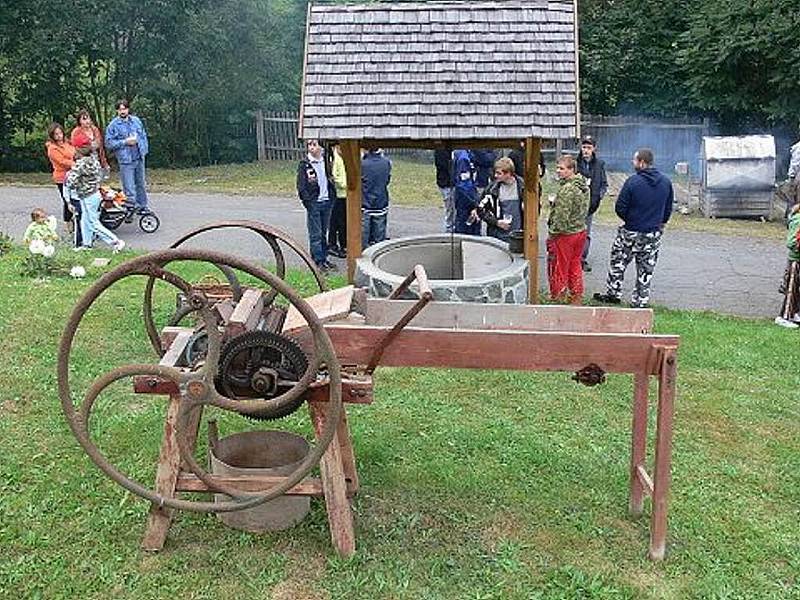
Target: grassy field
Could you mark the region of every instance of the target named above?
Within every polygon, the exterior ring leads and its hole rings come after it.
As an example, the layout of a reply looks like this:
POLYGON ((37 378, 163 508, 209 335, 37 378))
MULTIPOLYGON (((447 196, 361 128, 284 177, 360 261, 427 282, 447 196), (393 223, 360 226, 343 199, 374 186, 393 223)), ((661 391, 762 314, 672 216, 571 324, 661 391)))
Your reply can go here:
MULTIPOLYGON (((656 331, 681 335, 668 558, 658 565, 647 561, 648 519, 632 520, 626 515, 631 379, 612 375, 606 384, 593 388, 578 386, 565 374, 409 369, 378 369, 375 404, 349 409, 362 486, 355 503, 358 552, 351 560, 338 559, 331 550, 323 505, 314 501, 310 516, 290 531, 258 536, 227 529, 210 515, 178 514, 163 553, 147 554, 138 549, 148 506, 104 477, 79 448, 60 412, 55 379, 55 355, 60 331, 77 298, 100 272, 90 267, 87 280, 18 278, 22 250, 0 257, 0 516, 0 596, 10 598, 134 598, 439 599, 800 598, 800 470, 798 334, 761 321, 657 309, 656 331)), ((140 322, 142 279, 130 279, 114 287, 92 308, 77 337, 72 367, 73 389, 84 390, 94 378, 120 364, 155 361, 140 322)), ((166 405, 162 397, 137 397, 120 383, 103 396, 92 422, 99 444, 121 468, 147 485, 152 481, 166 405)), ((162 323, 174 307, 174 291, 157 287, 157 317, 162 323)), ((254 427, 240 416, 219 414, 221 435, 254 427)), ((273 426, 309 433, 305 411, 300 411, 273 426)), ((308 292, 311 288, 308 276, 292 272, 291 283, 308 292)))
MULTIPOLYGON (((186 169, 148 169, 148 180, 153 192, 194 192, 249 195, 295 195, 295 163, 276 161, 262 163, 236 164, 186 169)), ((390 191, 393 204, 405 206, 430 206, 431 199, 439 199, 439 192, 435 185, 434 165, 395 159, 390 191)), ((785 236, 785 228, 780 221, 764 222, 755 220, 709 219, 697 213, 683 215, 676 212, 668 226, 674 229, 732 235, 781 239, 785 236)), ((0 185, 52 185, 49 173, 0 173, 0 185)), ((619 220, 613 212, 613 194, 602 203, 597 218, 598 222, 606 224, 618 224, 619 220)), ((543 197, 555 192, 557 185, 553 179, 554 168, 550 167, 544 182, 543 197)))

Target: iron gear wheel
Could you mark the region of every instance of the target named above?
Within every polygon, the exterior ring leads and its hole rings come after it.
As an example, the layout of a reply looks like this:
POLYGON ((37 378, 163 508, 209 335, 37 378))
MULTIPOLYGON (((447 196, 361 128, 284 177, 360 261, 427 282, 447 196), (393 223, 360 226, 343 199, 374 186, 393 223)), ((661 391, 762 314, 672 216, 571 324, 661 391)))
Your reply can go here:
MULTIPOLYGON (((291 339, 269 331, 256 330, 246 332, 231 338, 221 349, 218 373, 215 382, 217 391, 229 398, 238 400, 255 399, 271 399, 283 394, 300 380, 308 367, 308 359, 303 350, 291 339)), ((286 404, 256 412, 242 413, 249 417, 260 420, 276 419, 289 415, 298 409, 304 402, 304 396, 299 397, 286 404)))

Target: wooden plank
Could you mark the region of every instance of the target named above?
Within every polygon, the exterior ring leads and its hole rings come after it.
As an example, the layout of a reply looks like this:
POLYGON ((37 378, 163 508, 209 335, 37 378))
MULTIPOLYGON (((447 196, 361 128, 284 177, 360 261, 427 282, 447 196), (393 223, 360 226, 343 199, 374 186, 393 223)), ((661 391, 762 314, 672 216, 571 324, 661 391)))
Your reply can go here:
POLYGON ((673 429, 674 405, 676 390, 677 362, 676 348, 666 348, 663 352, 660 364, 655 448, 655 461, 653 483, 653 498, 650 533, 650 559, 661 560, 665 557, 667 528, 667 515, 670 483, 671 479, 671 449, 673 429))
POLYGON ((347 182, 346 201, 347 249, 348 281, 352 284, 354 281, 356 260, 362 255, 362 221, 361 204, 362 200, 361 181, 361 159, 359 143, 357 140, 341 140, 340 150, 345 166, 347 182))
MULTIPOLYGON (((534 331, 564 331, 594 333, 647 333, 652 330, 653 314, 652 309, 625 309, 604 307, 544 305, 523 305, 432 302, 414 318, 414 327, 420 327, 469 330, 495 330, 504 329, 534 331)), ((366 325, 392 326, 417 302, 413 300, 391 300, 376 298, 367 298, 366 325)))
POLYGON ((264 291, 252 288, 248 288, 243 293, 241 298, 230 317, 226 331, 227 336, 237 335, 255 329, 261 317, 264 305, 264 291))
POLYGON ((525 234, 524 241, 524 254, 529 263, 530 272, 529 279, 529 291, 528 300, 530 304, 537 304, 539 300, 539 267, 538 263, 539 251, 539 236, 538 231, 539 209, 539 167, 541 148, 541 138, 527 138, 525 145, 525 173, 524 230, 525 234))
MULTIPOLYGON (((428 328, 406 327, 384 353, 380 363, 383 366, 404 366, 497 369, 541 371, 576 371, 594 362, 607 372, 629 373, 644 372, 648 353, 652 345, 669 345, 677 348, 679 336, 630 334, 503 331, 456 331, 428 328)), ((324 325, 336 349, 337 356, 343 365, 365 365, 372 354, 374 346, 382 339, 389 327, 374 327, 332 323, 324 325)), ((310 344, 309 336, 301 336, 297 339, 306 347, 310 344)))
POLYGON ((235 304, 231 298, 226 298, 215 303, 212 310, 218 315, 221 323, 226 324, 228 323, 235 310, 235 304))
MULTIPOLYGON (((350 312, 352 307, 355 287, 351 285, 320 293, 304 299, 312 308, 319 319, 323 322, 339 319, 347 316, 350 312)), ((306 320, 294 305, 290 305, 283 326, 283 332, 287 333, 308 327, 306 320)))
POLYGON ((649 380, 649 376, 644 372, 634 374, 634 397, 632 413, 632 427, 629 484, 629 512, 636 517, 643 513, 643 502, 645 490, 639 475, 639 469, 644 467, 646 456, 649 380))
MULTIPOLYGON (((222 485, 234 486, 238 489, 251 492, 266 491, 282 483, 287 478, 279 476, 258 476, 254 475, 236 476, 223 476, 211 475, 211 480, 222 485)), ((309 478, 302 481, 287 491, 285 495, 308 496, 314 496, 319 497, 323 495, 322 484, 318 478, 309 478)), ((208 486, 193 474, 183 472, 177 480, 176 488, 178 491, 191 492, 210 492, 208 486)))
MULTIPOLYGON (((341 556, 348 557, 353 555, 355 551, 355 536, 352 512, 347 494, 347 487, 342 458, 341 445, 338 425, 337 432, 322 458, 320 462, 320 470, 328 520, 332 542, 336 550, 341 556)), ((315 432, 318 440, 324 427, 327 416, 327 405, 319 403, 312 403, 308 405, 315 432)))
POLYGON ((420 149, 455 148, 479 149, 488 148, 517 148, 520 142, 520 138, 471 138, 442 140, 438 139, 386 138, 366 138, 360 141, 362 146, 369 145, 384 148, 413 148, 420 149))
MULTIPOLYGON (((372 379, 363 380, 343 378, 342 385, 342 402, 353 404, 371 404, 374 399, 372 379)), ((134 389, 136 393, 160 395, 180 394, 177 385, 170 380, 148 375, 134 376, 134 389)), ((312 382, 306 394, 306 401, 327 402, 329 393, 327 382, 312 382)))
POLYGON ((190 327, 174 326, 167 326, 162 329, 160 337, 162 349, 166 352, 172 344, 177 336, 182 332, 189 332, 190 336, 194 331, 194 329, 190 327))
MULTIPOLYGON (((170 400, 164 425, 164 432, 159 457, 154 488, 157 493, 165 498, 175 498, 176 485, 180 467, 180 453, 176 438, 176 422, 181 399, 181 395, 172 395, 170 400)), ((152 503, 149 512, 144 535, 141 544, 142 549, 148 551, 159 551, 163 548, 171 522, 172 514, 170 510, 165 507, 152 503)))
POLYGON ((184 330, 179 332, 161 359, 159 364, 165 366, 175 366, 180 363, 186 348, 194 332, 193 330, 184 330))
POLYGON ((639 481, 644 493, 648 495, 653 495, 653 482, 651 478, 643 465, 639 465, 636 470, 636 474, 638 481, 639 481))

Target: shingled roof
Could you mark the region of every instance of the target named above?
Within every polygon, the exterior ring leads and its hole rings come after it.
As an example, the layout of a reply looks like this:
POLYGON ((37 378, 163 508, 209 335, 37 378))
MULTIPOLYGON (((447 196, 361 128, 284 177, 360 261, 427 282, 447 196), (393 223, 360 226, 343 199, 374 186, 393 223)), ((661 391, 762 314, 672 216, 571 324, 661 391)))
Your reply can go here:
POLYGON ((313 4, 309 6, 299 137, 320 139, 437 140, 551 138, 570 138, 578 136, 577 11, 574 0, 497 0, 489 2, 441 1, 352 5, 313 4))

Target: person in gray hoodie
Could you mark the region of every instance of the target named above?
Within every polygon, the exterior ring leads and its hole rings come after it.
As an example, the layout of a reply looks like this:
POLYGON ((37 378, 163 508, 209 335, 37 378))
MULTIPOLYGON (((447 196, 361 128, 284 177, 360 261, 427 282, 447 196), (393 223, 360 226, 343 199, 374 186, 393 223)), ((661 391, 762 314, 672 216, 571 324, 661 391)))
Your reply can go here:
POLYGON ((635 152, 632 162, 636 173, 626 180, 617 198, 614 210, 623 222, 612 245, 605 293, 595 293, 593 298, 598 301, 611 304, 620 304, 624 273, 631 260, 635 260, 637 277, 631 300, 631 308, 646 308, 649 304, 651 283, 660 250, 663 230, 671 215, 674 198, 673 188, 670 180, 653 167, 654 157, 651 149, 641 148, 635 152))

